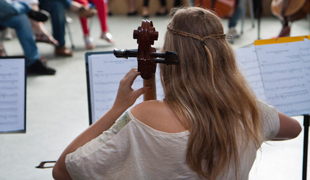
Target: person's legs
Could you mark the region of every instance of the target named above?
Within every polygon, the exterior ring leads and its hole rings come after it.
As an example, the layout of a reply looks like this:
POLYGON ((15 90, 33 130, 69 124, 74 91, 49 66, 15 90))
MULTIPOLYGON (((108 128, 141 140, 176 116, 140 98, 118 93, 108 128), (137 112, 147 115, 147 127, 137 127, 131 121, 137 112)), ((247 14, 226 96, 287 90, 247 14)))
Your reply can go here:
POLYGON ((101 31, 104 32, 108 32, 107 19, 107 4, 103 1, 105 0, 92 0, 92 1, 96 6, 98 13, 98 17, 100 21, 101 27, 101 31))
POLYGON ((61 47, 65 45, 65 31, 66 15, 65 17, 66 10, 64 4, 58 1, 41 1, 44 3, 40 3, 40 8, 45 10, 49 12, 51 16, 52 27, 53 33, 54 38, 58 41, 58 46, 56 46, 57 48, 61 47))
POLYGON ((157 13, 155 14, 158 16, 163 16, 167 15, 166 2, 166 0, 160 0, 160 5, 161 5, 157 13))
POLYGON ((25 14, 21 14, 21 15, 14 16, 4 21, 0 21, 0 25, 10 27, 15 29, 19 40, 24 51, 24 52, 26 59, 26 66, 27 74, 44 75, 51 75, 55 74, 56 71, 46 66, 40 61, 39 56, 40 56, 36 45, 34 40, 30 23, 28 18, 25 14))
POLYGON ((166 0, 160 0, 160 3, 162 7, 165 7, 166 5, 166 0))
POLYGON ((229 31, 228 29, 227 35, 228 39, 227 40, 231 43, 233 43, 235 38, 239 38, 240 35, 237 32, 235 28, 240 17, 242 13, 242 9, 239 4, 237 0, 237 5, 238 5, 233 15, 229 20, 228 25, 229 31))
POLYGON ((163 16, 167 15, 166 2, 166 0, 160 0, 160 5, 161 5, 157 13, 155 14, 158 16, 163 16))
POLYGON ((129 6, 129 10, 127 14, 129 16, 137 15, 137 12, 135 4, 135 0, 128 0, 129 6))
POLYGON ((149 0, 143 0, 143 4, 142 13, 143 18, 148 18, 149 16, 148 8, 149 4, 149 0))
MULTIPOLYGON (((86 49, 94 49, 95 47, 93 43, 93 39, 91 38, 89 33, 88 22, 87 18, 79 16, 79 17, 81 24, 84 36, 84 40, 86 49)), ((88 7, 89 2, 87 1, 89 0, 74 0, 74 2, 76 2, 86 7, 88 7)))
POLYGON ((75 12, 80 16, 85 18, 89 18, 95 15, 96 13, 97 15, 97 10, 93 9, 88 7, 89 2, 84 0, 79 0, 81 1, 72 1, 72 3, 69 9, 74 12, 75 12))
POLYGON ((174 7, 177 7, 181 6, 181 0, 175 0, 174 3, 174 7))
POLYGON ((93 0, 91 1, 95 4, 98 11, 98 17, 100 21, 101 27, 101 33, 100 38, 105 40, 111 43, 113 43, 114 42, 112 36, 109 32, 107 22, 107 5, 104 0, 93 0))
POLYGON ((236 24, 237 26, 237 21, 238 21, 241 15, 242 11, 242 10, 238 5, 236 9, 236 10, 232 17, 229 19, 228 28, 235 28, 236 24))
MULTIPOLYGON (((81 24, 84 36, 86 35, 89 36, 89 34, 88 23, 87 18, 81 17, 81 16, 79 17, 81 24)), ((79 2, 78 3, 83 5, 87 7, 89 3, 88 4, 88 0, 74 0, 75 2, 79 2)))
POLYGON ((12 1, 11 3, 12 7, 16 10, 18 14, 27 14, 30 10, 31 9, 29 5, 23 2, 16 1, 12 1))
MULTIPOLYGON (((32 28, 34 35, 35 33, 35 38, 36 42, 42 42, 51 44, 56 46, 58 45, 58 41, 54 39, 54 38, 48 31, 45 26, 43 22, 39 22, 32 19, 30 19, 30 21, 32 28)), ((39 10, 38 4, 33 3, 35 4, 31 4, 31 8, 36 11, 40 11, 39 10)))
POLYGON ((143 3, 143 7, 148 7, 149 3, 149 0, 144 0, 143 3))
POLYGON ((1 25, 4 26, 10 27, 16 30, 16 33, 23 49, 24 51, 25 56, 27 59, 26 66, 30 66, 31 64, 35 63, 35 61, 39 59, 39 53, 36 44, 34 40, 32 31, 30 23, 28 18, 25 14, 21 14, 21 15, 14 16, 10 18, 7 20, 0 22, 1 25))
POLYGON ((71 57, 73 55, 72 54, 71 50, 67 49, 65 46, 65 32, 66 14, 65 16, 66 10, 66 5, 64 2, 58 1, 40 1, 40 9, 43 9, 49 12, 51 16, 52 28, 53 33, 53 37, 58 41, 58 45, 56 47, 55 51, 55 55, 67 57, 71 57))

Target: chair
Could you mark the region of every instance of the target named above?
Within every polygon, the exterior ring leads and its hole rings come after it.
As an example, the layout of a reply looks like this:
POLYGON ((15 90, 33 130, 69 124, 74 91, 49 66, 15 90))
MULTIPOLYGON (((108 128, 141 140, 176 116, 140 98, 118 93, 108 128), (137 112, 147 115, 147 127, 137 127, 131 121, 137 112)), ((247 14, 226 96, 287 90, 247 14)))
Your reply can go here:
POLYGON ((254 24, 255 18, 254 20, 253 4, 252 0, 241 0, 240 2, 240 6, 242 10, 242 14, 241 29, 241 34, 243 34, 244 25, 244 21, 246 12, 246 5, 248 1, 249 4, 250 15, 252 23, 252 28, 256 27, 255 26, 255 22, 254 24))
POLYGON ((71 44, 71 48, 74 49, 75 49, 75 46, 74 45, 72 36, 71 31, 69 24, 70 23, 73 21, 72 18, 71 18, 68 16, 66 16, 66 22, 65 26, 66 24, 67 33, 68 33, 71 44))

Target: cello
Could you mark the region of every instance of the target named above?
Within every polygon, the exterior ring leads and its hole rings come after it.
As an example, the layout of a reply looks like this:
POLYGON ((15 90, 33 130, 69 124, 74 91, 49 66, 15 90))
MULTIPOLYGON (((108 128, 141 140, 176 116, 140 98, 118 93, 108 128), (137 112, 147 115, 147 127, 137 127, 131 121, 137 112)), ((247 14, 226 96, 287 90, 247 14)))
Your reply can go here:
POLYGON ((238 4, 236 0, 195 0, 195 4, 200 7, 211 10, 220 17, 223 18, 228 18, 232 17, 238 4))
POLYGON ((289 23, 303 18, 307 16, 308 13, 310 13, 310 0, 273 0, 271 4, 271 8, 272 14, 279 18, 282 22, 283 23, 283 27, 279 35, 279 37, 289 36, 290 32, 290 28, 289 23))

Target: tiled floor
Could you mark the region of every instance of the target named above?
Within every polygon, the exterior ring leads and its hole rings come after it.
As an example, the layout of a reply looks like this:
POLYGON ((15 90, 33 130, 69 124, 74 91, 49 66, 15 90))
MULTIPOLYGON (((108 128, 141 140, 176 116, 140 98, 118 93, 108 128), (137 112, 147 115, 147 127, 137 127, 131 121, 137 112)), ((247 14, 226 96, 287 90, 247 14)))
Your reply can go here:
MULTIPOLYGON (((52 179, 51 173, 51 169, 38 169, 34 168, 42 161, 51 160, 56 160, 67 145, 82 131, 88 126, 88 111, 84 54, 85 52, 80 25, 76 15, 71 14, 73 21, 70 25, 75 46, 73 58, 64 58, 54 57, 53 52, 53 47, 46 44, 38 44, 39 50, 42 56, 48 59, 49 66, 54 67, 57 71, 56 76, 33 76, 27 78, 27 132, 24 134, 0 134, 0 180, 45 180, 52 179)), ((303 133, 299 137, 293 140, 282 142, 271 142, 264 144, 258 156, 250 175, 250 180, 301 180, 302 170, 303 133)), ((137 47, 136 40, 132 40, 132 31, 141 25, 141 17, 113 16, 109 18, 109 28, 114 38, 116 43, 112 46, 103 41, 98 38, 100 33, 98 20, 95 17, 92 22, 91 33, 95 39, 97 48, 92 51, 106 51, 115 48, 125 49, 124 48, 132 49, 137 47)), ((257 38, 257 27, 253 28, 251 26, 250 20, 246 18, 244 30, 244 34, 232 45, 234 49, 252 44, 257 38)), ((280 23, 276 18, 270 17, 263 17, 261 25, 261 38, 264 39, 270 38, 278 33, 281 27, 280 23)), ((163 39, 168 19, 164 18, 151 17, 155 27, 159 34, 159 39, 154 46, 159 48, 163 43, 163 39)), ((291 36, 297 36, 310 34, 309 22, 306 18, 293 24, 292 32, 291 36)), ((22 50, 17 39, 9 41, 5 41, 4 45, 9 55, 21 55, 22 50)), ((303 121, 301 116, 295 117, 302 125, 303 121)), ((227 20, 223 20, 223 25, 227 30, 227 20)), ((70 47, 69 37, 67 35, 67 46, 70 47)), ((47 21, 47 26, 50 31, 50 23, 47 21)), ((236 29, 240 31, 240 24, 236 29)))

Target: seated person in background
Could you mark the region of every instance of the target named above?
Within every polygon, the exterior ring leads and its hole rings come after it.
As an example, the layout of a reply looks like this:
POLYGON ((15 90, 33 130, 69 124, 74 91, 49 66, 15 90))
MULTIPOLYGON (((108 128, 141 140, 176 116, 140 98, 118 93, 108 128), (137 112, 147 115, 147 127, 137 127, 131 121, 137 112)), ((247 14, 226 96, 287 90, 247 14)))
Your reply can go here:
POLYGON ((10 27, 16 30, 16 33, 23 49, 26 59, 26 70, 27 74, 46 75, 54 75, 56 71, 53 69, 46 66, 41 62, 39 52, 33 37, 31 26, 28 17, 29 17, 35 20, 45 22, 48 18, 48 14, 43 11, 37 11, 31 10, 27 4, 20 2, 4 0, 0 0, 0 26, 10 27))
MULTIPOLYGON (((101 26, 101 33, 100 38, 110 43, 113 43, 113 41, 111 33, 110 34, 108 30, 107 15, 107 5, 105 1, 106 0, 93 0, 90 2, 94 3, 98 11, 98 16, 101 26)), ((93 44, 93 40, 90 36, 90 34, 88 26, 88 19, 80 16, 80 20, 82 27, 84 36, 84 40, 86 49, 91 49, 95 48, 95 45, 93 44)), ((74 0, 74 1, 87 7, 89 3, 88 0, 74 0)))
POLYGON ((65 14, 67 9, 73 10, 73 11, 78 13, 78 15, 85 17, 92 17, 96 12, 78 3, 72 3, 71 0, 39 0, 39 5, 40 9, 44 9, 50 13, 51 17, 53 36, 58 42, 58 44, 55 48, 55 55, 60 56, 66 57, 70 57, 73 55, 71 50, 65 47, 65 30, 66 16, 65 14))
POLYGON ((56 180, 61 179, 195 179, 229 180, 247 179, 256 156, 256 152, 264 141, 296 138, 301 131, 301 126, 297 121, 279 112, 275 108, 264 103, 256 98, 240 71, 236 62, 233 49, 226 40, 223 27, 219 18, 211 12, 196 6, 177 10, 168 25, 164 43, 163 51, 176 51, 179 55, 179 65, 168 65, 160 64, 160 77, 165 96, 163 100, 145 101, 125 112, 128 108, 132 106, 137 98, 152 87, 144 87, 134 90, 131 86, 136 77, 140 74, 136 68, 131 69, 121 81, 115 102, 109 111, 81 134, 66 148, 56 163, 53 170, 53 176, 56 180))
MULTIPOLYGON (((48 31, 45 26, 43 22, 33 21, 35 20, 30 19, 31 24, 33 32, 34 32, 36 42, 41 42, 51 44, 56 46, 58 45, 58 41, 54 39, 54 38, 48 31)), ((14 0, 17 1, 27 3, 33 10, 37 11, 39 10, 38 1, 39 0, 14 0)))

